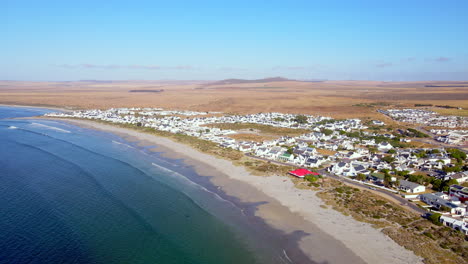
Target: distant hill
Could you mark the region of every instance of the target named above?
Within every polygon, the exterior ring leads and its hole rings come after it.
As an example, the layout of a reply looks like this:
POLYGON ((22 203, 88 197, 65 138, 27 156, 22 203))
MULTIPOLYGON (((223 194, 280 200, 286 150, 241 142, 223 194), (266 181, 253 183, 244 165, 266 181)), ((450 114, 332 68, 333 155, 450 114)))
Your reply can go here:
POLYGON ((129 92, 140 93, 157 93, 165 91, 163 90, 165 89, 161 89, 157 90, 129 90, 129 92))
MULTIPOLYGON (((96 83, 113 83, 116 81, 108 80, 79 80, 78 82, 96 83)), ((72 81, 67 81, 70 82, 74 82, 72 81)))
POLYGON ((279 77, 270 77, 272 78, 256 79, 252 80, 240 79, 227 79, 207 84, 208 85, 220 85, 235 84, 254 83, 260 83, 279 82, 294 81, 296 80, 279 77))

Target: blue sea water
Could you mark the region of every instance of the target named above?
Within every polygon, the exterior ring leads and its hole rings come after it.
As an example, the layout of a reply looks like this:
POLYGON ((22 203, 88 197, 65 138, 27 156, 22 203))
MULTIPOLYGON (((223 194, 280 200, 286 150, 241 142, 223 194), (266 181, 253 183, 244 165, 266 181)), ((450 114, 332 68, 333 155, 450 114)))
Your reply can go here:
POLYGON ((180 161, 171 161, 130 143, 114 135, 82 128, 58 121, 11 118, 40 115, 48 111, 44 109, 30 109, 0 106, 0 263, 198 263, 202 264, 219 263, 286 263, 279 249, 260 243, 248 235, 253 227, 242 223, 242 216, 234 204, 185 177, 195 173, 180 161))

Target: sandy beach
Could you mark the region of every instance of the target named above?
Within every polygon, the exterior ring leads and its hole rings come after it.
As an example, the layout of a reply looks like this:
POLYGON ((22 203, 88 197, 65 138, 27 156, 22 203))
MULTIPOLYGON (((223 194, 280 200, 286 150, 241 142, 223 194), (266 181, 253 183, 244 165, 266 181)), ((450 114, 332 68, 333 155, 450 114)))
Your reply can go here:
POLYGON ((418 263, 422 263, 422 259, 399 245, 377 229, 373 228, 370 224, 359 222, 334 210, 320 207, 324 204, 314 191, 296 189, 288 177, 275 175, 264 177, 251 175, 245 168, 233 165, 230 161, 202 153, 186 145, 175 142, 169 139, 114 126, 85 120, 65 120, 71 124, 116 134, 129 141, 144 145, 153 145, 157 146, 153 151, 162 152, 165 157, 183 159, 185 163, 193 166, 197 173, 204 176, 210 177, 210 181, 227 195, 234 197, 246 203, 258 204, 254 214, 262 218, 268 225, 274 228, 299 239, 298 246, 307 257, 318 263, 418 263))

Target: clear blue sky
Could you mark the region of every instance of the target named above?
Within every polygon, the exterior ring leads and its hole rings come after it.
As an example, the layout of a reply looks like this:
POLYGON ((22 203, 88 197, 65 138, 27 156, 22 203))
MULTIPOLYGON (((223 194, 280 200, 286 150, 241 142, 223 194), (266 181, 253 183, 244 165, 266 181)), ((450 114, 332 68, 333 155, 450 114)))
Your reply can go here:
POLYGON ((0 28, 2 36, 0 40, 0 80, 132 80, 187 79, 210 80, 228 78, 258 78, 276 76, 302 79, 365 80, 468 80, 468 0, 411 0, 315 1, 311 0, 223 1, 137 1, 90 1, 2 0, 1 5, 0 28))

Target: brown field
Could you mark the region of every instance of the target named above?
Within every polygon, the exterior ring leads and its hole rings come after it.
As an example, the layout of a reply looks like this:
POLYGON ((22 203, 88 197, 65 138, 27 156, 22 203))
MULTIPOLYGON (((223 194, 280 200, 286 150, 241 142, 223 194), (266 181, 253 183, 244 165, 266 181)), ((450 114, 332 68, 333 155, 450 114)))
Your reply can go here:
POLYGON ((204 126, 209 127, 214 127, 227 130, 233 130, 239 133, 230 135, 229 137, 239 140, 261 142, 280 138, 282 136, 298 136, 306 133, 310 133, 310 130, 299 129, 283 128, 257 124, 243 123, 219 123, 215 124, 209 124, 204 126))
POLYGON ((325 149, 316 148, 318 149, 316 149, 319 154, 323 155, 332 156, 336 154, 338 152, 334 151, 325 149))
MULTIPOLYGON (((435 107, 430 109, 440 114, 445 115, 451 115, 468 117, 468 109, 454 109, 436 108, 435 107)), ((468 91, 468 88, 467 89, 468 91)))
POLYGON ((440 146, 438 145, 428 143, 424 142, 414 141, 414 140, 409 143, 409 145, 413 148, 432 148, 430 149, 440 148, 440 146))
POLYGON ((229 137, 237 140, 244 141, 249 141, 260 142, 267 141, 279 138, 276 136, 261 135, 255 134, 240 133, 238 134, 229 135, 229 137))
POLYGON ((255 134, 259 135, 276 137, 277 138, 283 136, 297 136, 311 132, 309 130, 277 127, 270 126, 266 125, 246 123, 217 123, 215 124, 210 124, 205 126, 210 127, 214 127, 227 130, 233 130, 244 134, 248 133, 249 134, 255 134))
POLYGON ((32 82, 0 81, 0 104, 10 104, 65 107, 79 109, 121 107, 159 107, 184 110, 211 111, 220 111, 228 113, 284 112, 289 113, 320 114, 337 118, 362 117, 385 119, 382 115, 376 113, 376 109, 394 106, 413 106, 417 103, 422 104, 447 105, 468 109, 468 88, 460 87, 449 87, 464 84, 460 82, 387 82, 365 81, 335 81, 313 82, 288 81, 260 83, 247 83, 216 85, 206 85, 207 82, 147 81, 107 81, 47 82, 32 82), (165 90, 161 92, 128 92, 132 90, 161 90, 165 90), (438 87, 426 87, 432 85, 438 87))

